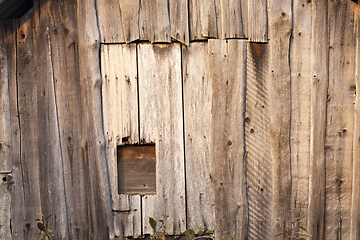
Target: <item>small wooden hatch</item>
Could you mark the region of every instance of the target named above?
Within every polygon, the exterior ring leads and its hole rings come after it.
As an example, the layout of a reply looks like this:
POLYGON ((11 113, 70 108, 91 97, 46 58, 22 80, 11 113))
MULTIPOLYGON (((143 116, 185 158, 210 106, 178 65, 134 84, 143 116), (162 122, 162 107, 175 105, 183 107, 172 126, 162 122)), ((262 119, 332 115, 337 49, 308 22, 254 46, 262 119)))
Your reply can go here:
POLYGON ((123 146, 118 146, 117 149, 118 173, 118 187, 119 194, 126 194, 131 195, 138 194, 143 195, 156 194, 156 162, 155 145, 125 145, 123 146))

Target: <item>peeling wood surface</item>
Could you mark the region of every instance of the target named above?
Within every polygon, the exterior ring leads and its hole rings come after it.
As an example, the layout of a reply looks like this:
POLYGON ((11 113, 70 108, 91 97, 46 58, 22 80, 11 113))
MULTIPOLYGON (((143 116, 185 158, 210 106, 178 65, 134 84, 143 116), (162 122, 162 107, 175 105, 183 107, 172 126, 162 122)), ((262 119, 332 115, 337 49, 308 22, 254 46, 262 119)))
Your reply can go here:
MULTIPOLYGON (((276 6, 277 1, 273 0, 268 1, 264 0, 248 0, 248 38, 250 42, 262 42, 266 43, 268 40, 268 10, 267 1, 270 5, 275 4, 276 6)), ((269 18, 269 26, 272 26, 272 22, 269 18)))
POLYGON ((158 219, 163 219, 162 214, 168 214, 169 218, 165 224, 169 234, 179 234, 184 231, 186 227, 185 190, 184 154, 183 129, 182 89, 181 68, 181 47, 179 43, 175 43, 170 45, 164 44, 153 45, 149 44, 138 44, 139 84, 140 132, 140 138, 142 143, 155 143, 156 147, 156 164, 157 172, 156 195, 145 195, 142 200, 143 218, 143 234, 154 233, 148 222, 149 216, 158 219))
POLYGON ((307 210, 309 201, 309 173, 310 151, 310 120, 311 94, 310 81, 311 63, 309 60, 311 56, 311 23, 308 21, 311 17, 311 4, 306 0, 296 0, 293 4, 293 22, 294 26, 290 49, 291 92, 291 129, 290 133, 291 165, 292 186, 291 197, 292 221, 294 222, 300 219, 303 221, 303 225, 306 226, 308 221, 308 214, 307 210))
POLYGON ((244 161, 244 135, 245 89, 246 75, 243 70, 246 65, 246 41, 238 40, 231 40, 227 41, 217 40, 210 40, 208 52, 209 69, 212 87, 212 117, 211 142, 212 144, 210 162, 211 160, 211 180, 214 197, 215 211, 215 224, 218 225, 215 233, 217 238, 221 238, 224 231, 229 232, 231 236, 240 239, 245 238, 247 226, 247 210, 244 161))
POLYGON ((130 196, 119 194, 118 189, 118 179, 117 146, 125 144, 139 144, 139 138, 138 113, 137 55, 136 44, 130 44, 128 45, 103 45, 101 51, 101 60, 103 84, 102 89, 102 94, 105 138, 106 138, 107 160, 109 168, 109 172, 112 196, 112 208, 115 212, 115 228, 116 236, 122 237, 135 236, 139 237, 141 233, 140 196, 130 196))
MULTIPOLYGON (((10 107, 10 103, 9 80, 9 69, 7 53, 6 48, 6 30, 4 24, 0 24, 0 66, 2 66, 0 69, 0 160, 0 173, 10 173, 12 169, 12 134, 11 130, 10 107)), ((11 60, 11 57, 8 58, 11 60)))
POLYGON ((183 70, 182 68, 183 80, 184 118, 184 126, 186 170, 187 211, 187 224, 188 228, 195 229, 199 226, 205 226, 210 229, 214 229, 214 211, 213 190, 211 184, 211 156, 212 142, 211 138, 212 120, 212 86, 207 58, 208 54, 208 43, 199 42, 192 43, 191 47, 182 47, 183 70), (202 209, 202 211, 197 210, 202 209))

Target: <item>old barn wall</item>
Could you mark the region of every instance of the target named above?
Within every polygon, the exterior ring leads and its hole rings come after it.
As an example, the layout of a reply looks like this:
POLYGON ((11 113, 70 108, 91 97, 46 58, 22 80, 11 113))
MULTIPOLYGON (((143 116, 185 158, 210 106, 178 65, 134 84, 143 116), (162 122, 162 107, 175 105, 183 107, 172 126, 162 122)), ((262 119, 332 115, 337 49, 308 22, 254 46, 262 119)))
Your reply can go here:
POLYGON ((274 235, 291 226, 292 221, 302 220, 314 239, 360 239, 360 178, 356 170, 360 169, 360 102, 356 90, 359 84, 359 5, 349 0, 255 0, 181 0, 135 1, 121 0, 63 1, 35 0, 33 9, 20 19, 0 21, 0 176, 0 239, 35 239, 36 213, 55 214, 49 220, 49 228, 55 232, 57 239, 108 239, 112 237, 138 237, 153 233, 147 218, 161 219, 163 214, 169 214, 166 224, 169 234, 180 234, 188 228, 203 226, 216 230, 216 237, 220 239, 225 231, 237 239, 273 239, 274 235), (122 145, 154 144, 156 149, 156 195, 131 195, 119 193, 117 147, 122 145))

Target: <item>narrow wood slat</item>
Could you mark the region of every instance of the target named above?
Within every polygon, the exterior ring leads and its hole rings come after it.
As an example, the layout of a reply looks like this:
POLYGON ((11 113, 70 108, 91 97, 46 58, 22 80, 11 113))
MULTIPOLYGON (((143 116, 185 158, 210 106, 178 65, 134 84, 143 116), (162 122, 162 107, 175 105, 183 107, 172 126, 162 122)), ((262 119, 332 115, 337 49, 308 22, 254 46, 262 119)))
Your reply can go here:
POLYGON ((152 43, 171 43, 170 23, 168 1, 166 0, 159 0, 155 1, 151 0, 141 0, 140 3, 139 18, 140 40, 146 40, 152 43))
POLYGON ((156 172, 157 176, 156 191, 156 195, 147 195, 142 198, 143 220, 143 233, 146 234, 154 233, 148 222, 149 217, 153 217, 156 221, 162 219, 162 214, 170 215, 165 224, 170 235, 175 234, 179 234, 185 230, 186 226, 184 156, 183 133, 181 66, 181 48, 179 43, 174 43, 170 45, 162 44, 151 45, 149 44, 138 44, 139 88, 140 128, 140 138, 142 143, 155 143, 156 147, 156 172))
POLYGON ((309 196, 308 221, 307 230, 312 234, 313 238, 319 240, 323 239, 324 224, 325 192, 325 156, 324 152, 325 142, 326 108, 328 81, 328 27, 328 1, 323 0, 312 3, 312 21, 311 58, 311 73, 310 77, 311 87, 311 111, 310 122, 311 126, 310 153, 309 196))
POLYGON ((324 239, 331 239, 335 238, 346 239, 350 239, 351 211, 353 160, 354 118, 354 107, 356 92, 356 82, 354 77, 356 73, 356 55, 355 51, 357 34, 355 24, 356 13, 352 8, 352 3, 349 1, 339 1, 337 2, 331 2, 329 8, 329 28, 330 41, 329 64, 329 84, 327 102, 326 148, 325 154, 326 164, 326 190, 325 194, 326 198, 325 207, 325 232, 324 239))
POLYGON ((54 89, 55 82, 53 70, 53 61, 51 52, 50 31, 49 27, 50 23, 50 14, 51 16, 50 6, 52 2, 42 3, 41 11, 36 13, 34 18, 39 17, 38 25, 35 26, 36 31, 34 44, 36 44, 34 56, 36 67, 36 80, 37 100, 36 104, 37 108, 37 113, 38 135, 37 142, 38 146, 37 150, 39 155, 39 173, 42 213, 46 217, 54 213, 54 216, 48 219, 48 223, 52 226, 52 230, 58 234, 61 238, 68 238, 68 225, 65 192, 62 155, 61 154, 61 146, 59 134, 58 121, 56 102, 56 97, 54 89))
POLYGON ((116 234, 125 234, 123 235, 115 235, 121 237, 126 237, 130 236, 139 237, 141 234, 141 223, 140 196, 132 196, 120 195, 118 191, 118 183, 117 146, 125 144, 139 144, 138 119, 137 67, 136 52, 136 44, 130 44, 128 45, 103 45, 101 51, 101 60, 103 84, 102 91, 103 110, 107 155, 112 196, 112 208, 115 213, 115 230, 116 234), (130 226, 120 231, 120 227, 124 225, 130 226), (123 222, 131 220, 130 222, 123 222))
POLYGON ((83 140, 82 147, 84 160, 88 201, 89 229, 89 238, 94 239, 107 239, 114 236, 113 219, 111 205, 111 199, 103 196, 110 196, 111 191, 109 178, 108 167, 106 161, 106 146, 102 119, 101 96, 101 87, 102 83, 99 54, 100 50, 100 37, 96 17, 95 1, 87 1, 79 0, 77 6, 77 19, 78 41, 79 65, 79 77, 81 92, 81 98, 82 134, 83 140))
POLYGON ((21 134, 20 147, 21 151, 20 168, 22 179, 14 179, 15 182, 23 184, 23 193, 18 193, 17 197, 24 198, 24 205, 13 206, 22 210, 20 214, 24 216, 19 222, 18 234, 23 234, 24 239, 28 239, 33 238, 34 233, 37 229, 34 219, 36 212, 42 212, 40 192, 40 182, 39 155, 37 142, 38 142, 39 123, 37 105, 37 83, 36 85, 37 73, 36 69, 37 65, 36 58, 35 37, 33 33, 33 27, 35 27, 33 12, 31 11, 20 19, 20 27, 17 31, 17 66, 18 100, 21 134))
POLYGON ((101 42, 106 43, 124 43, 126 40, 123 32, 122 17, 120 13, 120 9, 119 0, 97 0, 97 12, 100 32, 101 34, 101 42))
POLYGON ((247 17, 247 9, 248 8, 244 9, 244 1, 234 0, 216 0, 216 5, 217 21, 219 37, 221 39, 241 38, 245 38, 244 29, 244 25, 243 23, 244 17, 247 17))
POLYGON ((13 180, 11 175, 9 174, 0 174, 0 183, 1 181, 0 188, 0 220, 0 238, 3 239, 12 239, 11 230, 11 189, 13 184, 13 180))
POLYGON ((269 217, 271 214, 272 190, 270 145, 269 120, 270 116, 269 107, 268 77, 269 73, 269 44, 249 43, 247 53, 247 66, 246 70, 247 74, 246 99, 245 128, 245 143, 247 152, 246 163, 247 196, 249 207, 249 216, 248 239, 269 239, 268 234, 271 230, 270 226, 271 220, 269 217))
POLYGON ((139 1, 119 0, 121 15, 122 23, 122 27, 125 40, 128 43, 139 39, 140 38, 139 25, 139 13, 140 3, 139 1))
POLYGON ((171 37, 176 40, 188 46, 189 46, 190 42, 190 40, 189 23, 188 0, 169 0, 170 18, 171 37))
POLYGON ((211 139, 212 143, 211 156, 211 182, 214 195, 215 213, 215 224, 218 225, 215 233, 217 238, 221 238, 224 231, 228 232, 237 239, 244 239, 247 226, 247 216, 248 210, 247 208, 244 163, 244 134, 245 88, 246 74, 243 70, 246 65, 246 41, 238 40, 209 40, 208 58, 212 89, 212 135, 211 139))
POLYGON ((271 57, 269 64, 270 71, 268 84, 270 120, 269 124, 270 136, 270 149, 272 165, 272 211, 271 236, 281 233, 284 229, 291 228, 291 191, 292 187, 290 137, 291 125, 291 95, 290 66, 289 51, 292 29, 292 3, 286 0, 275 0, 269 2, 269 21, 271 24, 269 27, 269 37, 271 41, 269 44, 271 57))
POLYGON ((218 36, 217 22, 216 17, 216 13, 215 0, 189 0, 190 8, 189 6, 190 22, 190 33, 191 31, 190 38, 192 40, 198 40, 212 38, 217 38, 218 36))
POLYGON ((291 112, 291 135, 290 139, 291 153, 291 174, 292 178, 291 201, 292 223, 299 220, 303 221, 302 225, 307 226, 308 220, 309 184, 310 141, 310 118, 311 94, 310 81, 311 63, 309 60, 311 56, 311 22, 308 21, 311 19, 311 4, 306 0, 297 0, 293 2, 293 37, 291 41, 290 50, 291 89, 291 101, 292 105, 291 112))
POLYGON ((187 227, 191 229, 196 229, 200 226, 205 226, 209 229, 214 229, 214 210, 213 191, 211 185, 211 157, 212 139, 211 129, 212 115, 211 111, 212 105, 212 90, 208 61, 203 60, 207 58, 208 52, 208 44, 204 42, 193 42, 190 47, 183 47, 182 50, 184 106, 184 125, 186 170, 187 212, 187 227))
POLYGON ((0 173, 10 173, 12 170, 12 144, 10 110, 9 73, 6 46, 6 32, 4 24, 0 22, 0 77, 0 160, 0 173))
MULTIPOLYGON (((360 107, 360 99, 359 94, 356 94, 355 100, 354 111, 354 125, 353 148, 353 158, 352 189, 351 210, 350 233, 350 239, 359 239, 360 237, 360 176, 358 173, 358 169, 360 169, 360 107)), ((355 81, 356 89, 360 89, 360 56, 359 52, 360 48, 360 39, 358 36, 356 39, 356 62, 355 64, 356 68, 355 81)), ((356 14, 355 22, 356 30, 356 35, 360 34, 360 23, 359 10, 356 14)))
MULTIPOLYGON (((267 1, 265 0, 249 0, 248 3, 248 37, 249 41, 254 42, 262 42, 266 43, 268 40, 268 10, 267 1)), ((270 4, 273 2, 271 1, 268 3, 270 4)), ((272 25, 271 21, 270 23, 270 27, 272 25)))
POLYGON ((63 162, 64 179, 66 200, 67 215, 69 228, 69 236, 76 236, 80 239, 89 239, 89 234, 87 197, 85 175, 84 158, 82 152, 82 127, 80 86, 78 78, 78 74, 77 33, 76 18, 77 20, 76 5, 70 2, 66 1, 64 2, 52 2, 50 8, 51 14, 49 14, 51 22, 50 34, 54 88, 56 99, 56 106, 58 118, 59 137, 61 144, 61 154, 63 162))

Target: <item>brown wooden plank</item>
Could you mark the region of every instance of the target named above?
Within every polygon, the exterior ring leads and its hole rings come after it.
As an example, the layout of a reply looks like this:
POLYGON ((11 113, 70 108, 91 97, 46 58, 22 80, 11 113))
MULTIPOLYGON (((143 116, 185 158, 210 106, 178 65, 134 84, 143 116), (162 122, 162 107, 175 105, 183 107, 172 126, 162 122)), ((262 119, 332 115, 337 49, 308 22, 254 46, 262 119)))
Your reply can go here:
POLYGON ((214 213, 213 196, 210 177, 211 169, 211 164, 210 160, 212 144, 211 125, 212 90, 208 61, 203 60, 207 58, 208 52, 208 44, 204 42, 193 42, 190 47, 183 47, 182 50, 184 106, 184 125, 186 170, 187 212, 187 227, 191 229, 196 229, 200 226, 205 226, 209 229, 214 229, 214 213))
POLYGON ((329 8, 329 28, 330 41, 329 64, 329 82, 327 107, 326 146, 325 159, 326 157, 326 190, 325 194, 326 198, 325 207, 325 230, 324 239, 350 239, 351 211, 353 160, 354 118, 354 105, 356 93, 356 82, 354 77, 356 73, 356 51, 355 53, 357 35, 355 24, 356 12, 352 9, 356 4, 352 5, 351 1, 338 1, 336 2, 331 2, 329 8))
POLYGON ((21 236, 23 233, 24 239, 29 239, 33 237, 37 228, 34 222, 34 215, 37 212, 42 212, 40 192, 40 177, 38 143, 39 121, 38 117, 37 100, 37 84, 36 86, 37 72, 36 50, 35 37, 33 31, 35 27, 33 12, 31 11, 20 19, 20 26, 17 31, 17 65, 18 101, 20 122, 21 136, 20 144, 21 154, 20 163, 22 179, 13 179, 18 184, 23 186, 23 195, 16 196, 24 199, 24 205, 17 206, 13 205, 13 208, 22 208, 23 219, 21 219, 20 225, 16 231, 21 236))
POLYGON ((0 236, 1 239, 12 239, 11 232, 11 189, 13 185, 13 182, 12 175, 8 174, 0 174, 0 178, 1 183, 0 188, 0 236))
MULTIPOLYGON (((216 4, 217 20, 219 36, 220 39, 243 38, 245 37, 244 33, 243 14, 243 8, 242 1, 236 0, 216 0, 216 4)), ((247 13, 247 8, 246 11, 247 13)))
POLYGON ((83 137, 82 147, 84 159, 84 165, 86 178, 89 224, 89 238, 94 239, 107 239, 114 236, 113 219, 111 205, 111 198, 106 196, 110 196, 111 192, 106 155, 106 142, 103 129, 101 101, 101 89, 102 81, 99 56, 100 50, 100 36, 97 24, 96 14, 95 1, 87 1, 79 0, 77 6, 77 19, 78 41, 79 65, 79 77, 81 92, 82 137, 83 137))
MULTIPOLYGON (((360 237, 360 176, 358 173, 358 169, 360 169, 360 114, 359 109, 360 99, 359 94, 356 94, 354 105, 354 125, 353 148, 353 170, 352 177, 353 175, 352 184, 351 214, 350 231, 350 239, 359 239, 360 237)), ((360 83, 359 79, 360 75, 360 53, 359 55, 360 47, 360 38, 357 36, 360 32, 360 25, 359 10, 355 19, 356 33, 357 37, 356 38, 356 64, 355 62, 356 70, 356 75, 355 81, 356 89, 360 89, 360 83)))
POLYGON ((12 136, 10 112, 9 72, 8 61, 6 47, 6 31, 4 23, 0 22, 0 77, 0 160, 0 173, 10 173, 12 170, 12 136))
MULTIPOLYGON (((268 8, 267 3, 268 1, 264 0, 249 0, 248 3, 248 37, 249 41, 254 42, 267 42, 268 40, 268 8)), ((274 2, 269 0, 269 4, 271 4, 274 2)), ((274 25, 270 22, 269 26, 270 26, 274 25)))
POLYGON ((293 2, 293 37, 291 41, 290 50, 291 89, 291 101, 292 105, 291 114, 291 135, 290 139, 291 153, 291 174, 292 178, 291 203, 292 223, 299 220, 304 221, 302 225, 306 226, 308 221, 308 210, 307 212, 309 197, 309 172, 310 150, 310 120, 311 92, 310 81, 311 63, 309 60, 311 56, 311 21, 310 23, 312 5, 306 0, 297 0, 293 2))
POLYGON ((170 17, 171 37, 174 39, 188 46, 189 46, 190 42, 189 22, 188 1, 189 0, 169 0, 170 17))
POLYGON ((248 211, 247 207, 244 162, 244 129, 245 97, 245 88, 246 74, 244 70, 246 66, 246 41, 240 40, 209 40, 208 58, 209 62, 209 68, 212 86, 212 124, 211 175, 211 182, 214 195, 215 211, 216 237, 221 238, 225 230, 232 236, 239 239, 244 239, 247 228, 247 217, 248 211))
POLYGON ((169 14, 168 1, 166 0, 159 0, 155 1, 149 0, 141 0, 140 3, 139 18, 140 40, 146 40, 152 43, 171 43, 171 39, 170 24, 169 14))
POLYGON ((311 56, 310 60, 312 65, 310 78, 311 86, 311 111, 310 122, 311 126, 310 147, 309 201, 308 214, 308 222, 307 229, 312 235, 314 239, 323 239, 324 225, 325 186, 325 155, 324 151, 325 143, 326 108, 328 81, 328 33, 328 1, 322 0, 312 3, 312 23, 311 56))
POLYGON ((119 0, 120 7, 121 13, 122 24, 124 37, 126 42, 128 43, 139 39, 140 38, 139 25, 139 15, 140 1, 119 0))
POLYGON ((270 151, 272 163, 272 208, 271 237, 282 232, 286 229, 292 227, 291 222, 291 189, 292 189, 290 137, 291 125, 291 99, 290 64, 289 53, 292 30, 292 7, 291 2, 284 0, 269 1, 269 21, 271 24, 269 27, 269 37, 271 41, 269 44, 271 57, 269 64, 270 71, 268 84, 270 120, 269 124, 270 136, 270 151))
POLYGON ((190 33, 191 31, 190 38, 192 40, 198 40, 210 38, 217 38, 218 36, 216 13, 215 0, 189 0, 190 28, 190 33))
POLYGON ((119 0, 97 0, 97 6, 98 22, 100 30, 101 36, 101 42, 106 43, 122 43, 126 41, 125 37, 124 37, 122 21, 122 17, 120 13, 120 9, 119 0))
POLYGON ((129 44, 127 45, 103 45, 101 51, 101 56, 102 76, 104 80, 102 91, 104 126, 106 141, 107 156, 109 168, 109 172, 112 195, 112 208, 115 213, 115 228, 116 236, 123 237, 133 236, 138 238, 141 234, 141 217, 140 196, 130 196, 119 194, 118 189, 118 180, 117 145, 130 144, 139 144, 138 121, 137 67, 136 52, 136 44, 129 44), (129 226, 121 231, 123 225, 129 226), (116 235, 121 233, 125 235, 116 235), (121 222, 123 221, 131 221, 129 222, 121 222))
POLYGON ((246 99, 245 128, 245 143, 247 151, 246 164, 246 169, 247 193, 249 208, 249 216, 248 239, 268 239, 268 234, 271 230, 270 225, 271 220, 268 218, 271 214, 272 191, 271 170, 271 158, 269 150, 270 146, 269 120, 270 116, 269 107, 268 79, 269 61, 269 44, 248 43, 247 60, 247 76, 246 99))
POLYGON ((50 14, 51 23, 50 33, 53 75, 55 82, 54 87, 56 98, 56 106, 58 114, 59 136, 61 144, 61 154, 63 162, 64 179, 69 231, 69 236, 76 236, 80 239, 84 238, 89 238, 88 223, 88 212, 85 176, 84 162, 81 145, 82 144, 81 129, 81 110, 80 85, 78 80, 77 47, 76 18, 76 5, 69 2, 52 2, 50 8, 52 14, 50 14))
POLYGON ((53 231, 63 238, 68 237, 68 228, 63 167, 63 162, 62 158, 57 115, 56 98, 54 89, 55 81, 53 74, 53 62, 51 50, 50 31, 49 27, 50 23, 50 14, 51 16, 50 6, 52 2, 41 3, 41 11, 36 11, 35 18, 39 18, 38 23, 40 25, 35 25, 36 29, 35 40, 35 51, 34 58, 36 66, 36 71, 37 109, 38 138, 37 139, 39 159, 39 173, 42 213, 46 216, 53 214, 55 216, 48 219, 48 223, 51 227, 53 231))
POLYGON ((183 130, 181 72, 181 48, 179 43, 174 43, 170 45, 162 44, 151 45, 149 44, 138 44, 139 88, 140 128, 140 138, 142 143, 155 143, 156 147, 156 171, 157 177, 156 190, 156 195, 148 195, 143 197, 143 234, 154 233, 148 222, 148 218, 151 217, 158 220, 163 218, 162 214, 170 215, 165 224, 168 230, 169 234, 178 234, 184 231, 186 227, 185 190, 184 155, 183 136, 183 130))

